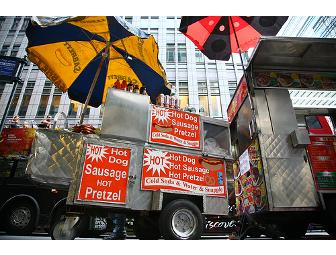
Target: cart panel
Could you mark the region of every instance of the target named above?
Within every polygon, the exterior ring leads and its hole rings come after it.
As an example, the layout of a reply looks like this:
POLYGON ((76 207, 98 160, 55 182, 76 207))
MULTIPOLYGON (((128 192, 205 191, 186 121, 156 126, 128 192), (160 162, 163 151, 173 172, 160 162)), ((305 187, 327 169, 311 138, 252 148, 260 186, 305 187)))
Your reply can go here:
POLYGON ((185 148, 200 150, 202 149, 201 145, 201 126, 200 115, 190 113, 162 107, 151 105, 151 112, 149 132, 149 142, 162 144, 185 148))
POLYGON ((80 134, 68 132, 43 129, 36 130, 36 132, 31 152, 31 156, 29 159, 27 169, 27 174, 34 180, 42 183, 54 185, 63 185, 68 186, 73 179, 77 162, 81 154, 83 143, 83 136, 80 134))
POLYGON ((119 203, 126 204, 126 195, 128 175, 131 155, 131 149, 127 148, 111 147, 113 146, 103 145, 104 146, 88 143, 87 142, 86 147, 85 159, 83 167, 83 171, 78 192, 77 200, 86 201, 91 201, 109 203, 119 203))
POLYGON ((309 165, 305 160, 306 156, 304 149, 296 149, 292 147, 291 141, 289 135, 261 135, 259 136, 263 160, 264 169, 268 187, 268 193, 271 199, 269 199, 270 205, 270 210, 276 210, 277 207, 318 207, 318 199, 309 165))
MULTIPOLYGON (((151 192, 140 192, 140 174, 142 162, 142 151, 143 145, 117 140, 110 139, 110 140, 95 139, 85 138, 85 142, 81 157, 76 167, 76 176, 71 184, 69 191, 67 203, 69 205, 92 205, 102 207, 108 207, 125 208, 139 210, 150 210, 151 192), (106 186, 102 186, 102 192, 105 190, 105 198, 107 192, 112 192, 111 196, 116 198, 108 201, 97 198, 89 200, 81 200, 80 189, 81 191, 81 182, 83 174, 85 174, 84 167, 84 163, 87 158, 86 153, 86 147, 90 144, 107 147, 124 151, 130 152, 127 157, 119 156, 115 159, 124 160, 129 163, 124 165, 117 164, 107 167, 110 171, 107 172, 112 173, 112 170, 126 172, 128 168, 127 177, 117 180, 109 175, 110 180, 104 178, 108 177, 108 176, 104 176, 95 180, 96 183, 107 184, 106 186), (108 186, 108 181, 115 184, 115 182, 120 183, 116 186, 108 186), (121 197, 117 197, 119 193, 121 197)), ((110 152, 111 153, 105 155, 107 159, 114 154, 110 152)), ((103 196, 103 192, 98 194, 101 194, 98 196, 103 196)), ((101 160, 96 163, 102 162, 101 160)))
POLYGON ((336 136, 315 136, 313 134, 310 138, 311 144, 307 147, 310 160, 314 176, 316 187, 318 191, 332 191, 336 192, 336 140, 336 136))
POLYGON ((148 148, 145 148, 142 175, 141 188, 144 190, 153 190, 153 191, 162 189, 189 192, 192 194, 199 194, 223 197, 227 197, 226 180, 224 166, 224 161, 214 158, 205 158, 201 156, 161 150, 148 148))

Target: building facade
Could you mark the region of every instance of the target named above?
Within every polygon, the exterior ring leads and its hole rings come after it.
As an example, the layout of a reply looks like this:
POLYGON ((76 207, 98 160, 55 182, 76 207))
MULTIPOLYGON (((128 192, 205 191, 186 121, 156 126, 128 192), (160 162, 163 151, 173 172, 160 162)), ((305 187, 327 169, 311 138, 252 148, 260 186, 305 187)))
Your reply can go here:
MULTIPOLYGON (((197 112, 210 117, 227 119, 226 109, 242 75, 242 66, 238 55, 234 54, 230 61, 220 61, 210 60, 201 53, 190 40, 178 31, 181 17, 175 16, 123 16, 126 20, 135 26, 153 35, 158 43, 159 49, 159 58, 166 71, 169 82, 176 86, 176 93, 181 101, 181 107, 193 107, 197 112)), ((12 104, 9 111, 8 120, 14 115, 19 115, 21 119, 30 123, 34 122, 38 123, 49 114, 53 116, 62 111, 67 117, 70 126, 78 123, 82 108, 82 104, 69 99, 67 95, 54 86, 34 64, 30 63, 24 67, 21 77, 22 83, 18 85, 12 104)), ((26 55, 25 49, 28 43, 25 33, 30 17, 26 16, 18 16, 14 17, 0 17, 0 55, 22 57, 26 55)), ((320 17, 290 17, 278 34, 284 36, 335 37, 335 17, 320 17)), ((97 127, 101 126, 102 107, 95 108, 90 107, 85 114, 85 121, 90 123, 97 127)), ((3 115, 13 84, 0 84, 0 118, 3 115)), ((293 100, 298 99, 301 104, 306 104, 305 95, 293 95, 293 100)), ((328 100, 332 100, 336 95, 329 95, 328 100)))
MULTIPOLYGON (((226 109, 230 99, 234 92, 237 82, 242 74, 242 68, 238 56, 234 56, 234 59, 227 62, 210 60, 205 57, 200 51, 195 48, 194 44, 178 31, 180 23, 180 17, 172 16, 145 16, 137 17, 125 16, 127 21, 147 32, 153 34, 159 44, 159 58, 165 69, 170 83, 175 84, 176 88, 176 93, 180 98, 182 107, 193 107, 202 114, 216 118, 226 118, 226 109)), ((59 112, 63 112, 67 115, 70 126, 77 123, 81 112, 82 104, 70 100, 66 94, 57 89, 33 63, 29 63, 23 70, 21 77, 23 83, 18 85, 9 113, 8 118, 18 114, 22 120, 39 123, 46 115, 54 115, 59 112)), ((30 17, 0 17, 0 55, 22 57, 26 55, 25 49, 28 43, 25 33, 30 17)), ((102 111, 100 106, 99 108, 89 108, 85 116, 87 122, 99 127, 101 123, 102 111)), ((12 88, 12 84, 0 84, 0 116, 2 116, 12 88)))

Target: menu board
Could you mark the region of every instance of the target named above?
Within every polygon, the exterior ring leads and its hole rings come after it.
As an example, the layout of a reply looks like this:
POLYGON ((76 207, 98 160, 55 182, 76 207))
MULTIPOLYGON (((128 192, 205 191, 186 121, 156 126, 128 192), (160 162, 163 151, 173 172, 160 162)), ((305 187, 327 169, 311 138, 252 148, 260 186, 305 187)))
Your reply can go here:
POLYGON ((255 77, 254 81, 255 87, 279 87, 293 89, 293 88, 302 89, 313 89, 332 90, 336 90, 336 73, 308 73, 286 72, 255 72, 255 77))
POLYGON ((258 212, 262 211, 266 209, 268 204, 265 181, 264 180, 264 173, 262 165, 258 140, 254 140, 248 148, 245 153, 244 157, 248 157, 249 158, 244 160, 243 165, 241 165, 242 159, 235 162, 233 166, 234 171, 235 187, 236 203, 236 207, 237 213, 241 215, 245 213, 251 213, 258 212), (248 167, 245 165, 248 164, 248 167))
POLYGON ((201 132, 200 117, 199 115, 167 108, 152 105, 151 110, 151 119, 149 141, 153 143, 158 143, 162 144, 175 146, 179 147, 195 149, 200 149, 201 143, 200 145, 201 132))
POLYGON ((91 144, 87 144, 86 152, 82 175, 77 200, 105 203, 117 203, 126 204, 126 197, 128 178, 128 174, 130 163, 131 153, 131 149, 125 148, 120 148, 109 146, 91 144))
POLYGON ((310 160, 312 171, 313 171, 316 188, 319 190, 336 190, 336 136, 310 136, 311 143, 308 147, 308 153, 310 160))
POLYGON ((231 123, 234 118, 247 95, 248 94, 248 90, 247 86, 246 79, 243 77, 240 82, 232 100, 231 101, 228 107, 227 114, 229 123, 231 123))
POLYGON ((200 156, 168 151, 145 148, 144 153, 143 167, 142 174, 141 189, 146 190, 156 190, 163 189, 188 192, 212 196, 227 197, 226 180, 224 168, 224 161, 220 159, 204 157, 200 156))

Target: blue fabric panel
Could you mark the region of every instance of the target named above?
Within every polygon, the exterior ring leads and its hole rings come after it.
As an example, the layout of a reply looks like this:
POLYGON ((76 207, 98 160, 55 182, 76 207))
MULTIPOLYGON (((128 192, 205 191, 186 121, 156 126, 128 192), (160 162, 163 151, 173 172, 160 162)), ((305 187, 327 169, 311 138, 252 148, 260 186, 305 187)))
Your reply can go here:
MULTIPOLYGON (((92 60, 78 77, 73 83, 68 90, 68 94, 71 99, 84 103, 94 77, 99 65, 99 63, 102 57, 100 52, 97 57, 92 60)), ((101 105, 103 96, 106 78, 108 65, 108 59, 105 59, 104 63, 99 76, 91 97, 90 102, 89 100, 89 105, 94 107, 98 107, 101 105)))
POLYGON ((50 26, 46 27, 41 27, 37 25, 34 25, 30 22, 26 30, 26 35, 28 39, 28 47, 32 47, 35 46, 48 44, 65 41, 86 41, 95 40, 105 42, 104 38, 98 35, 92 33, 84 29, 68 23, 63 23, 59 25, 50 26))
POLYGON ((120 53, 138 77, 141 82, 146 88, 147 92, 150 97, 152 102, 154 102, 157 96, 161 93, 163 93, 165 86, 165 82, 162 76, 161 76, 157 73, 151 68, 143 62, 136 58, 132 56, 131 56, 124 51, 116 47, 113 48, 120 53))
POLYGON ((112 16, 107 16, 107 18, 110 34, 110 41, 113 42, 122 39, 123 39, 127 37, 132 36, 134 35, 130 32, 124 27, 112 16))

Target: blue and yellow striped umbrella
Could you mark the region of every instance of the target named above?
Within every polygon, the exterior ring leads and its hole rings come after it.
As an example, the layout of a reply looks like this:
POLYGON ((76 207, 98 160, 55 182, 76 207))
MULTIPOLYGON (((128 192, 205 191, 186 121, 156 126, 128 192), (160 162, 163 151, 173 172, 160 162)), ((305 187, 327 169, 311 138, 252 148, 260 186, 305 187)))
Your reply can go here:
POLYGON ((41 23, 31 22, 26 31, 28 42, 27 50, 28 58, 40 68, 52 82, 64 92, 68 92, 69 98, 84 103, 88 96, 91 85, 95 80, 92 93, 89 97, 88 104, 95 107, 104 103, 108 87, 112 87, 117 80, 127 82, 140 87, 145 86, 152 101, 161 93, 168 94, 169 90, 165 72, 158 59, 158 46, 153 36, 145 33, 129 24, 119 17, 103 16, 80 17, 69 18, 55 24, 45 26, 41 23))

